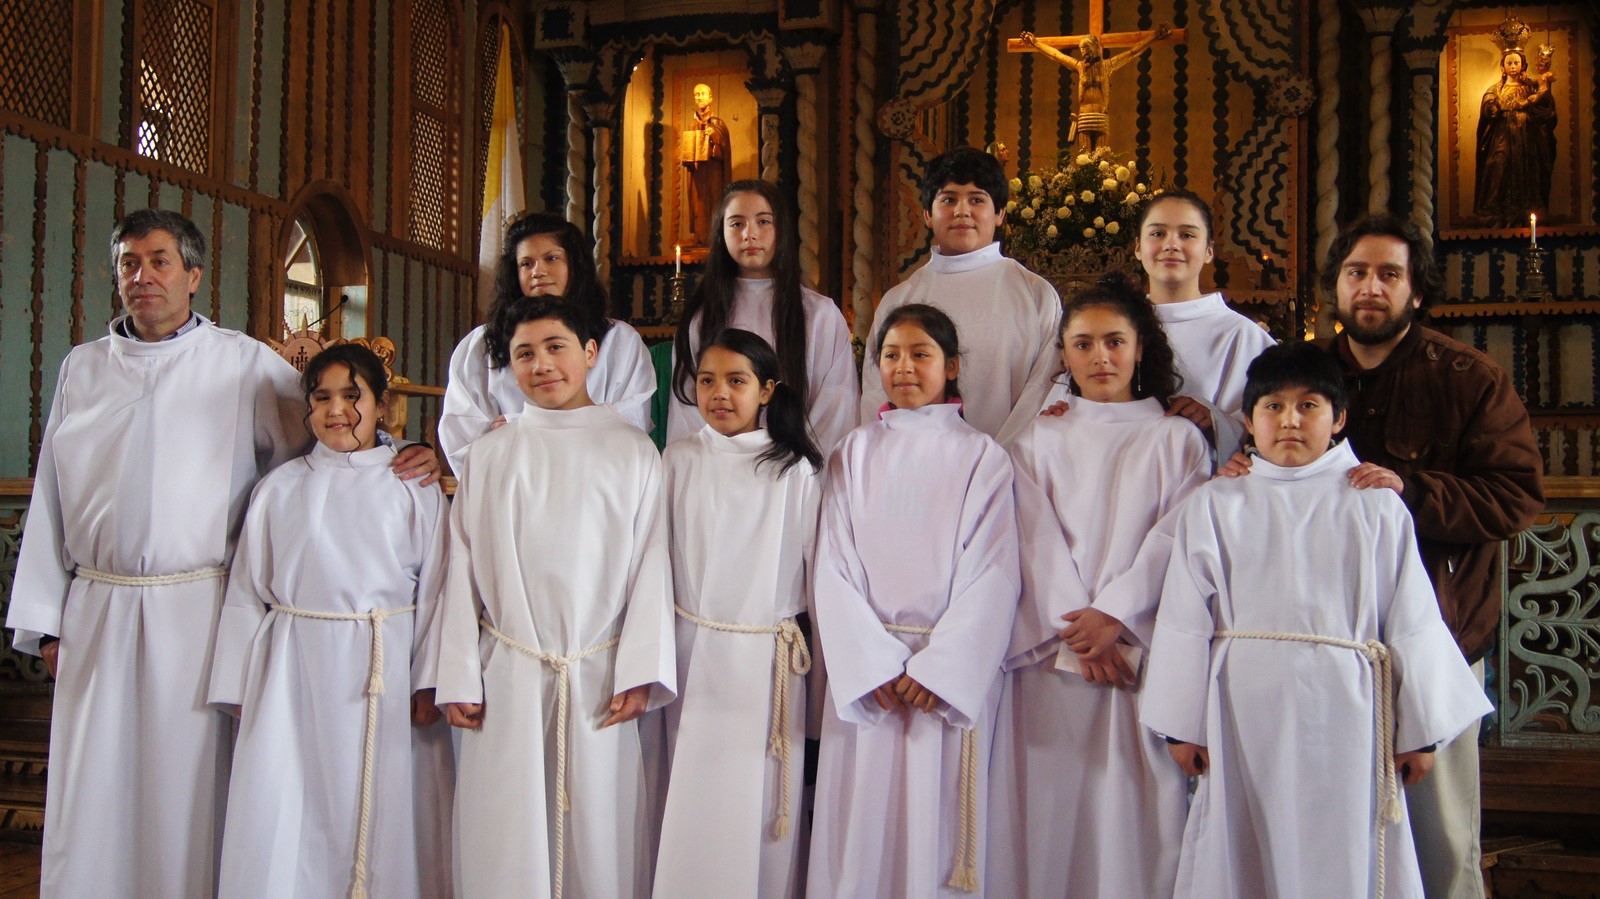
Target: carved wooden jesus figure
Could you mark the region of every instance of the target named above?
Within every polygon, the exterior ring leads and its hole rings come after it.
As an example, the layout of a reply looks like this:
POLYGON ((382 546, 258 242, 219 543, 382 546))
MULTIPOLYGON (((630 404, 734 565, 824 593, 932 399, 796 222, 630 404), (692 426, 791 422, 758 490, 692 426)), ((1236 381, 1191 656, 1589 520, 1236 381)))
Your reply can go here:
POLYGON ((1110 112, 1109 80, 1111 75, 1146 51, 1151 45, 1172 35, 1171 25, 1162 24, 1125 52, 1106 59, 1103 50, 1100 36, 1092 33, 1081 37, 1078 47, 1080 58, 1075 58, 1040 40, 1030 32, 1023 32, 1019 38, 1023 44, 1074 71, 1078 75, 1073 106, 1072 125, 1068 140, 1075 141, 1077 149, 1089 151, 1109 146, 1110 112))

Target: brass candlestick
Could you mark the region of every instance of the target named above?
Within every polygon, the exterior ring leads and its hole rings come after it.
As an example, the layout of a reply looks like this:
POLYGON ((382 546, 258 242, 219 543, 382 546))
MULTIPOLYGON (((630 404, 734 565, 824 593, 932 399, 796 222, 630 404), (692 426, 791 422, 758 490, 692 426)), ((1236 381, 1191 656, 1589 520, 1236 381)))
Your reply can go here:
POLYGON ((669 278, 669 293, 670 305, 665 320, 666 325, 676 326, 681 323, 685 307, 688 276, 678 272, 669 278))
POLYGON ((1547 252, 1536 244, 1531 244, 1524 249, 1522 256, 1525 266, 1517 296, 1522 300, 1536 301, 1549 299, 1550 292, 1543 270, 1543 263, 1547 252))

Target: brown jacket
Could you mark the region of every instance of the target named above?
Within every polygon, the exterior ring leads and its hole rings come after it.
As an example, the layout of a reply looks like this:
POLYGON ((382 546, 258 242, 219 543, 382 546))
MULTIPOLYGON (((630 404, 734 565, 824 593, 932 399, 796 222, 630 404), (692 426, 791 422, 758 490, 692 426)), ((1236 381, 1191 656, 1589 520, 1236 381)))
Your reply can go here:
POLYGON ((1350 406, 1346 433, 1358 458, 1397 471, 1404 483, 1403 499, 1413 515, 1420 552, 1434 585, 1443 617, 1468 661, 1481 659, 1495 638, 1502 598, 1499 571, 1499 543, 1529 526, 1544 508, 1543 465, 1526 409, 1503 370, 1485 354, 1437 332, 1414 324, 1384 363, 1364 372, 1349 351, 1347 336, 1336 337, 1332 347, 1346 375, 1350 406))

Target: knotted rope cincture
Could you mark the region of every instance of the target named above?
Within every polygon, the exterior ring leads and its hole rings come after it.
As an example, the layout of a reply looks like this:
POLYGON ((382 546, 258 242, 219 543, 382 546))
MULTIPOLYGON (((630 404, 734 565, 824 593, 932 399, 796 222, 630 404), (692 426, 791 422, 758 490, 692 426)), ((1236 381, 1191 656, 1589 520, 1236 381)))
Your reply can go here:
POLYGON ((496 639, 522 654, 541 661, 555 670, 558 679, 556 800, 555 851, 553 896, 560 898, 563 894, 565 853, 565 819, 571 807, 567 776, 570 737, 568 725, 570 710, 570 665, 597 653, 618 646, 621 636, 615 636, 604 642, 570 655, 559 655, 534 649, 510 637, 496 628, 487 618, 480 618, 480 625, 496 639))
POLYGON ((810 671, 812 662, 806 639, 792 617, 784 619, 774 626, 744 625, 716 621, 698 616, 675 604, 675 611, 682 618, 700 627, 730 633, 762 635, 773 635, 775 644, 772 674, 772 702, 768 754, 780 759, 781 794, 779 813, 773 824, 773 835, 780 838, 787 836, 790 829, 791 805, 790 783, 791 761, 791 743, 787 727, 790 703, 790 679, 792 675, 805 675, 810 671))
POLYGON ((1395 768, 1395 733, 1392 656, 1388 647, 1378 640, 1357 641, 1307 634, 1242 631, 1216 631, 1214 636, 1220 638, 1284 641, 1328 645, 1355 651, 1367 659, 1373 668, 1374 723, 1376 792, 1378 809, 1375 824, 1377 889, 1375 899, 1384 899, 1385 890, 1386 840, 1387 824, 1401 821, 1398 777, 1395 768))
POLYGON ((146 587, 171 585, 227 577, 228 569, 222 566, 212 566, 185 572, 163 575, 122 575, 103 571, 80 565, 75 568, 76 576, 92 581, 118 586, 146 587))
MULTIPOLYGON (((959 761, 958 796, 958 835, 953 861, 953 870, 946 886, 972 893, 978 890, 977 853, 977 744, 975 728, 962 729, 962 740, 959 761)), ((886 629, 893 633, 928 635, 934 633, 934 628, 895 624, 881 622, 886 629)))
POLYGON ((368 894, 366 886, 369 838, 375 764, 375 745, 378 722, 379 698, 385 692, 383 678, 384 659, 382 631, 384 622, 387 618, 416 611, 415 605, 392 609, 374 609, 365 613, 337 613, 309 610, 272 602, 270 609, 288 616, 325 621, 359 621, 368 623, 371 631, 368 682, 366 688, 366 718, 362 762, 358 822, 353 880, 348 899, 367 899, 368 894))

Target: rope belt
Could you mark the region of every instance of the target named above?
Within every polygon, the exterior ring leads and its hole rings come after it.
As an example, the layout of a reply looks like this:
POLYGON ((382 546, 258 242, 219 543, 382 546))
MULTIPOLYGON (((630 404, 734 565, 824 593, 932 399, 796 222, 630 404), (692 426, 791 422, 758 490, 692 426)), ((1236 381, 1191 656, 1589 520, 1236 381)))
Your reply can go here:
POLYGON ((222 566, 212 566, 173 574, 148 576, 142 575, 123 575, 103 571, 80 565, 75 568, 75 576, 88 580, 118 586, 150 587, 185 583, 227 577, 228 569, 222 566))
POLYGON ((1373 668, 1374 730, 1376 756, 1375 768, 1378 811, 1375 825, 1377 882, 1377 899, 1383 899, 1385 878, 1385 844, 1386 824, 1400 821, 1399 787, 1394 758, 1395 725, 1393 704, 1392 657, 1388 648, 1376 639, 1362 642, 1308 634, 1239 631, 1217 631, 1213 636, 1221 638, 1284 641, 1328 645, 1355 651, 1367 659, 1373 668))
POLYGON ((810 671, 812 662, 806 639, 792 617, 784 619, 774 626, 743 625, 716 621, 700 617, 675 604, 675 611, 681 617, 697 626, 721 632, 760 635, 769 634, 774 636, 775 647, 772 675, 772 702, 768 754, 780 759, 781 801, 779 813, 773 825, 774 836, 781 838, 789 835, 791 798, 790 792, 791 742, 786 725, 789 717, 791 675, 805 675, 810 671))
MULTIPOLYGON (((967 892, 974 892, 978 889, 977 866, 977 745, 975 728, 962 729, 962 740, 959 761, 958 796, 958 837, 952 862, 953 870, 947 886, 967 892)), ((932 634, 935 628, 893 624, 881 621, 886 630, 892 633, 926 635, 932 634)))
POLYGON ((375 747, 380 696, 385 693, 383 677, 384 660, 382 626, 387 618, 412 612, 416 609, 415 605, 392 609, 374 609, 365 613, 338 613, 315 611, 274 603, 271 609, 287 616, 325 621, 360 621, 369 623, 371 632, 365 725, 354 877, 349 893, 350 899, 367 899, 366 883, 369 837, 375 763, 375 747))
POLYGON ((506 635, 485 618, 480 618, 480 625, 496 639, 520 653, 543 662, 555 670, 558 679, 556 800, 557 804, 555 831, 554 896, 563 896, 564 868, 564 842, 566 813, 571 809, 567 775, 570 737, 568 727, 570 712, 570 664, 618 645, 621 636, 615 636, 604 642, 570 655, 559 655, 536 650, 506 635))

